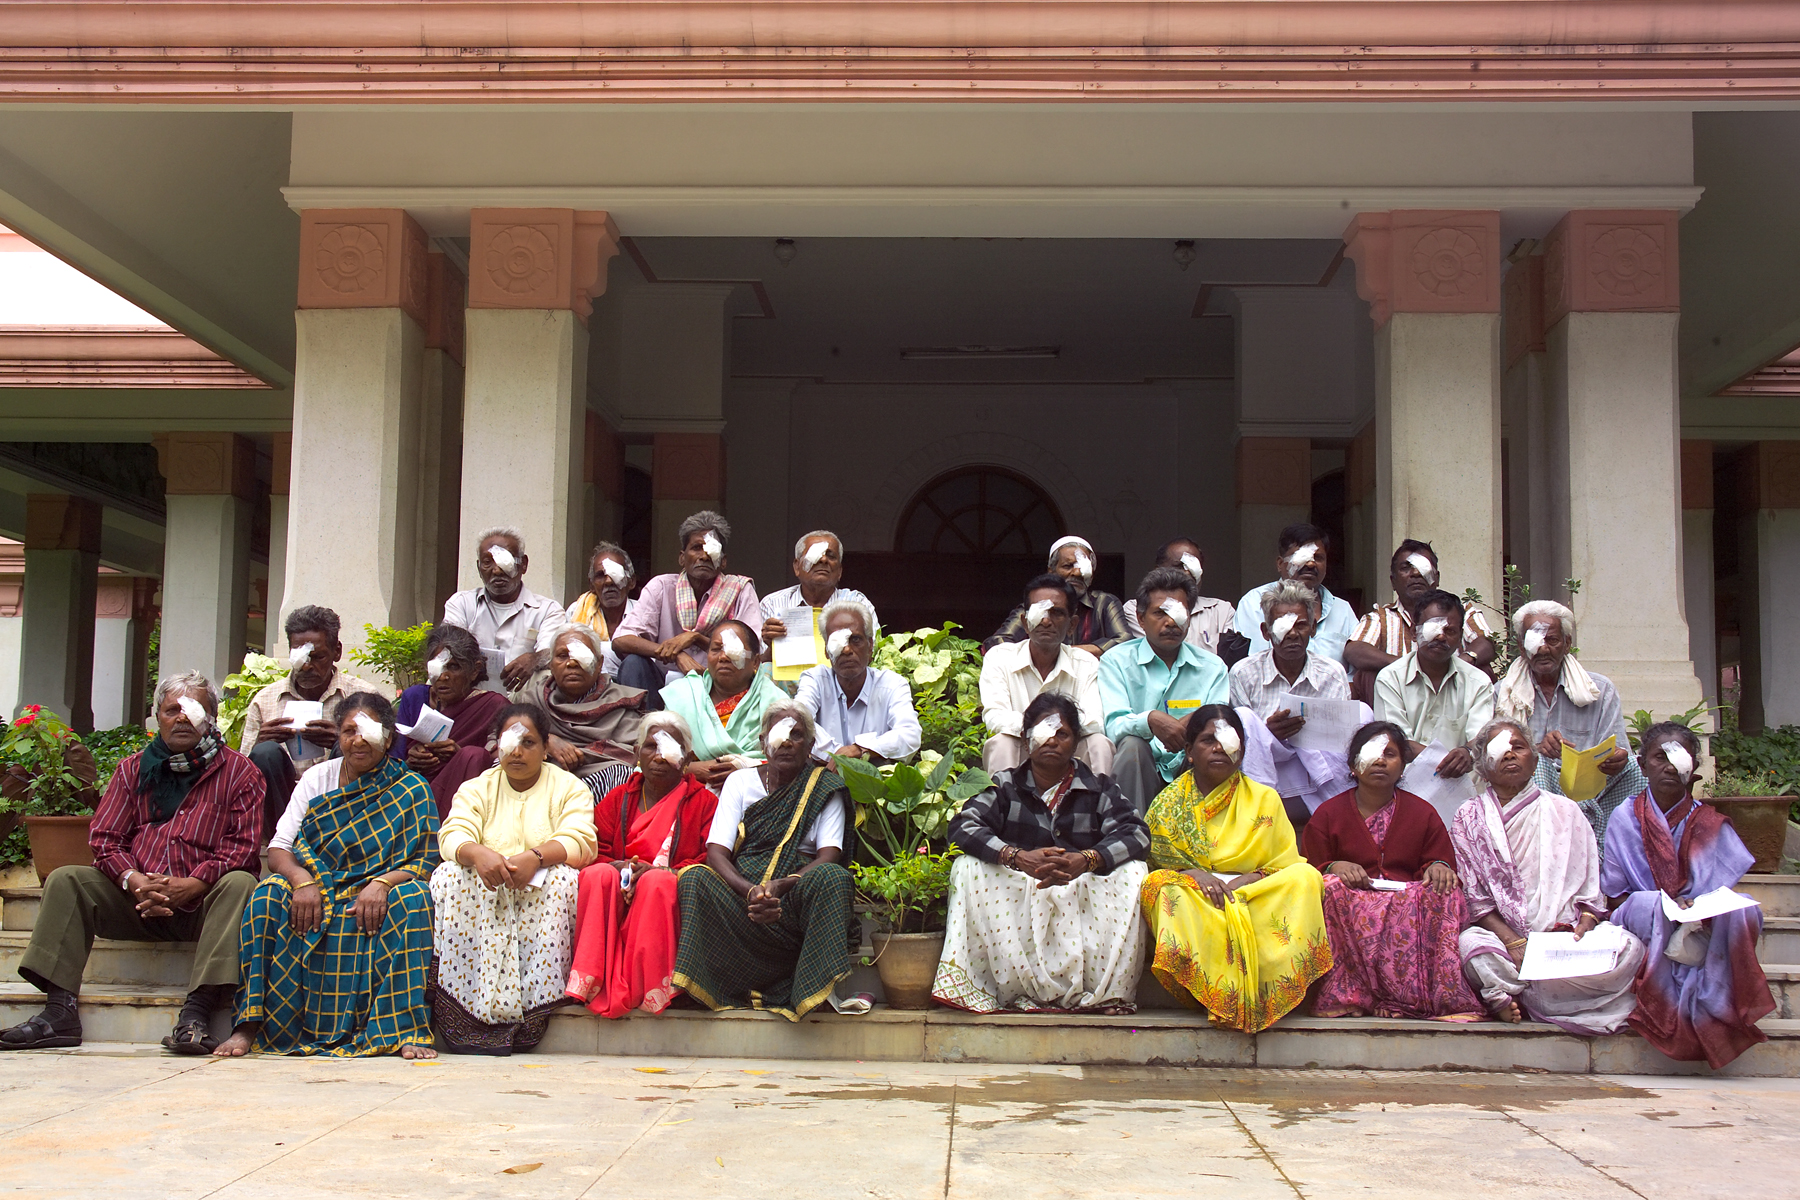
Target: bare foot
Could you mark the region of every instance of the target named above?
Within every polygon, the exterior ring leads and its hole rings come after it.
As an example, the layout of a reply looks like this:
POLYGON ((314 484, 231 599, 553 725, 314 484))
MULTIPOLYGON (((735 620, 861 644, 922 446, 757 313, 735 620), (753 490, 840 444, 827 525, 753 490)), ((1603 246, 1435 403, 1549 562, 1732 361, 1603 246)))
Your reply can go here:
POLYGON ((1511 1023, 1520 1023, 1522 1019, 1522 1013, 1516 1001, 1509 998, 1494 1008, 1494 1015, 1504 1022, 1511 1023))
POLYGON ((428 1060, 438 1058, 438 1053, 434 1047, 415 1044, 403 1045, 400 1052, 403 1059, 412 1060, 428 1060))
POLYGON ((218 1057, 242 1057, 250 1051, 256 1031, 255 1027, 238 1027, 228 1038, 217 1046, 212 1055, 218 1057))

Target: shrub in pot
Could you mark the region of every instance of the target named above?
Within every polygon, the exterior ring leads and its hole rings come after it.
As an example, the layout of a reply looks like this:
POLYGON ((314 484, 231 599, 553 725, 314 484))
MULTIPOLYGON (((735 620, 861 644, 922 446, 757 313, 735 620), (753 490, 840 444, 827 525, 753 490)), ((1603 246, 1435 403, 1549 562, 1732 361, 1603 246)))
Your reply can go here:
POLYGON ((1707 801, 1729 821, 1755 859, 1750 871, 1757 873, 1772 873, 1780 869, 1785 842, 1791 796, 1782 794, 1779 783, 1772 774, 1720 769, 1707 788, 1707 801))
POLYGON ((58 866, 92 864, 87 829, 97 800, 98 766, 92 753, 56 714, 37 705, 26 706, 0 740, 0 812, 22 817, 30 840, 32 856, 40 881, 58 866))

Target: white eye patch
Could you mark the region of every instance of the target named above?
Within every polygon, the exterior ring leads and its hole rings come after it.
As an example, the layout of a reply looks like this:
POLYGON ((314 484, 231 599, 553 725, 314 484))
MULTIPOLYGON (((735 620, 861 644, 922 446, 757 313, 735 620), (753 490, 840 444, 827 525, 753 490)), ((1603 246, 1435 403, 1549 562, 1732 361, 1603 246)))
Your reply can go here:
POLYGON ((208 726, 210 720, 204 707, 200 702, 189 696, 184 695, 178 698, 178 704, 182 713, 197 731, 204 731, 208 726))
POLYGON ((601 559, 601 568, 606 577, 616 585, 622 585, 628 576, 626 569, 614 559, 601 559))
POLYGON ((746 646, 736 629, 727 626, 720 634, 721 647, 725 655, 735 666, 742 668, 747 663, 749 656, 746 646))
POLYGON ((502 545, 496 544, 488 547, 488 553, 495 568, 508 576, 516 576, 518 572, 518 564, 512 553, 502 545))
POLYGON ((1076 571, 1084 580, 1092 578, 1094 567, 1092 559, 1083 551, 1076 549, 1074 557, 1074 567, 1076 571))
POLYGON ((387 742, 387 731, 383 725, 366 712, 359 710, 353 714, 353 723, 365 741, 374 748, 381 749, 385 747, 387 742))
POLYGON ((826 640, 826 647, 828 658, 835 659, 843 653, 849 642, 852 634, 848 628, 840 628, 831 633, 826 640))
POLYGON ((1178 625, 1185 628, 1189 619, 1189 614, 1184 604, 1177 598, 1169 596, 1157 607, 1178 625))
POLYGON ((1692 778, 1694 767, 1694 759, 1681 743, 1673 741, 1666 741, 1659 744, 1669 763, 1677 770, 1684 782, 1692 778))
POLYGON ((584 670, 594 671, 597 661, 595 654, 583 639, 574 636, 564 645, 569 656, 580 664, 584 670))
POLYGON ((686 762, 686 756, 679 743, 673 736, 661 729, 655 729, 651 736, 659 757, 673 766, 680 767, 686 762))
POLYGON ((1213 730, 1215 741, 1227 754, 1234 761, 1238 760, 1242 745, 1241 741, 1235 729, 1223 721, 1215 722, 1213 730))
POLYGON ((703 538, 702 549, 712 562, 715 568, 719 566, 723 557, 723 545, 713 531, 707 531, 703 538))
POLYGON ((299 671, 308 663, 316 648, 313 643, 303 643, 291 648, 289 659, 290 670, 299 671))
POLYGON ((498 740, 498 753, 503 757, 509 754, 520 746, 528 728, 521 723, 515 723, 508 726, 501 734, 498 740))
POLYGON ((829 551, 829 543, 823 540, 812 543, 807 549, 802 560, 804 569, 811 570, 829 551))
POLYGON ((1198 558, 1191 554, 1183 554, 1179 557, 1182 567, 1186 570, 1198 581, 1203 577, 1203 568, 1198 558))
POLYGON ((1525 634, 1522 640, 1523 649, 1527 655, 1536 655, 1543 647, 1547 639, 1548 626, 1541 624, 1534 624, 1525 634))
POLYGON ((1438 580, 1438 572, 1429 559, 1417 552, 1412 552, 1406 557, 1409 563, 1426 582, 1435 585, 1438 580))
POLYGON ((426 666, 429 681, 436 681, 452 660, 451 653, 446 649, 442 649, 426 663, 426 666))
POLYGON ((1378 733, 1369 739, 1359 750, 1355 759, 1356 768, 1360 771, 1365 770, 1385 755, 1391 744, 1389 737, 1386 733, 1378 733))
POLYGON ((1486 747, 1486 756, 1490 765, 1497 764, 1506 753, 1512 748, 1514 734, 1508 730, 1503 730, 1492 737, 1486 747))
POLYGON ((1314 560, 1319 553, 1320 547, 1315 543, 1308 543, 1298 547, 1287 556, 1286 561, 1290 574, 1299 570, 1314 560))
POLYGON ((1297 614, 1289 613, 1275 619, 1271 626, 1271 632, 1276 642, 1284 642, 1297 622, 1297 614))
POLYGON ((1419 627, 1418 640, 1422 643, 1439 640, 1444 637, 1448 626, 1446 618, 1434 617, 1423 622, 1419 627))
POLYGON ((782 717, 770 729, 767 736, 767 746, 771 749, 793 740, 797 724, 793 717, 782 717))
POLYGON ((1028 608, 1024 618, 1028 629, 1034 629, 1047 618, 1054 606, 1054 601, 1040 600, 1031 604, 1028 608))
POLYGON ((1058 714, 1052 713, 1035 724, 1029 732, 1028 741, 1030 749, 1034 751, 1056 735, 1063 727, 1062 719, 1058 714))

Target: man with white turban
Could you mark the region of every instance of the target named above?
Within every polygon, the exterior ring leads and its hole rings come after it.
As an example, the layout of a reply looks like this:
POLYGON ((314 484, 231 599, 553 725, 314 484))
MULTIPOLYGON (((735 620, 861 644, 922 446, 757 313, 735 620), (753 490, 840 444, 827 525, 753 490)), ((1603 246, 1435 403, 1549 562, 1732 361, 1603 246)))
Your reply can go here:
POLYGON ((1598 765, 1609 781, 1600 794, 1580 806, 1602 841, 1609 816, 1620 804, 1644 791, 1648 783, 1629 751, 1630 742, 1617 689, 1607 677, 1589 672, 1577 661, 1576 619, 1568 606, 1542 599, 1520 606, 1512 616, 1520 651, 1496 689, 1496 712, 1529 727, 1539 759, 1537 785, 1544 790, 1561 795, 1560 755, 1565 744, 1579 751, 1595 747, 1609 737, 1616 738, 1614 751, 1598 765))
MULTIPOLYGON (((1081 537, 1065 536, 1052 544, 1048 558, 1048 572, 1067 580, 1074 599, 1064 643, 1097 657, 1127 640, 1133 635, 1125 623, 1123 606, 1117 596, 1091 587, 1098 559, 1090 543, 1081 537)), ((1026 620, 1027 604, 1019 604, 996 632, 982 643, 984 653, 1003 643, 1025 641, 1032 631, 1026 620)))

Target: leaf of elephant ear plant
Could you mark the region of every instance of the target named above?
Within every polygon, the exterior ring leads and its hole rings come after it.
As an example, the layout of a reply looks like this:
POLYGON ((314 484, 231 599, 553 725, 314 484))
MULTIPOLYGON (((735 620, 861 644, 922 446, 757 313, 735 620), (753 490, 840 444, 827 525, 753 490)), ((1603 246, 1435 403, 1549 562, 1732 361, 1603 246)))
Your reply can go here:
POLYGON ((959 776, 945 791, 948 798, 959 803, 965 802, 993 786, 993 780, 987 772, 980 768, 970 768, 959 776))
POLYGON ((949 755, 940 758, 925 779, 925 790, 929 792, 942 791, 955 762, 949 755))

